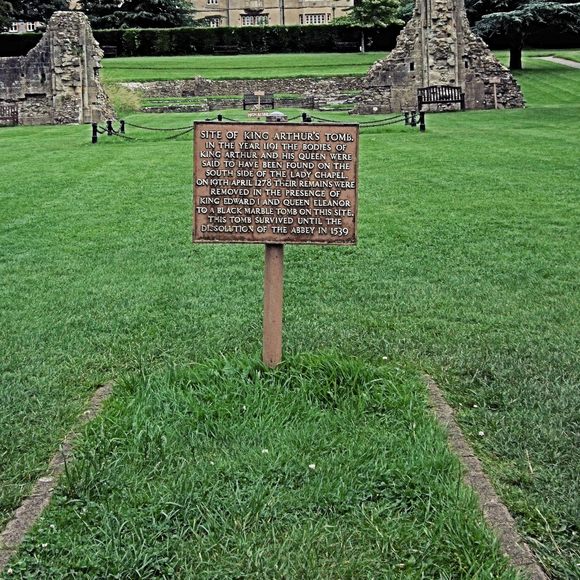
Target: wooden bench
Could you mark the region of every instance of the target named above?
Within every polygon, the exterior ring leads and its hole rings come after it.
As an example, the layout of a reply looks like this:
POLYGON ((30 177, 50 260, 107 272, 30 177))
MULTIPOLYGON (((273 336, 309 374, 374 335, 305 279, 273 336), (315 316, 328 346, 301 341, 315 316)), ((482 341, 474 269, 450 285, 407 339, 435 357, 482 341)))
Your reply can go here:
POLYGON ((244 111, 248 106, 260 105, 261 106, 268 106, 274 109, 274 98, 273 94, 265 94, 261 96, 256 95, 252 94, 244 94, 243 99, 243 107, 244 111))
POLYGON ((13 125, 15 126, 19 124, 18 106, 16 105, 4 104, 6 105, 0 105, 0 125, 13 125))
POLYGON ((117 57, 118 53, 118 51, 117 46, 113 45, 103 45, 102 48, 104 57, 117 57))
POLYGON ((465 110, 465 94, 462 92, 460 87, 449 85, 443 85, 441 86, 431 86, 423 88, 419 88, 417 91, 418 109, 420 112, 422 105, 431 104, 437 104, 460 103, 461 110, 465 110))
POLYGON ((216 45, 213 50, 213 55, 237 55, 241 52, 238 45, 216 45))

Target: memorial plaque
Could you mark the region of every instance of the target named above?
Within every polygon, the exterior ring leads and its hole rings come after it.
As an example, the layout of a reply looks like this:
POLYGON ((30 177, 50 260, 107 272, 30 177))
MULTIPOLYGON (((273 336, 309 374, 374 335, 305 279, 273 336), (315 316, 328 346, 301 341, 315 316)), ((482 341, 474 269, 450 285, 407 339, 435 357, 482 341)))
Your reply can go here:
POLYGON ((358 130, 357 124, 233 123, 195 122, 194 139, 194 226, 193 241, 198 242, 229 242, 283 244, 287 243, 314 244, 356 244, 357 184, 358 130))

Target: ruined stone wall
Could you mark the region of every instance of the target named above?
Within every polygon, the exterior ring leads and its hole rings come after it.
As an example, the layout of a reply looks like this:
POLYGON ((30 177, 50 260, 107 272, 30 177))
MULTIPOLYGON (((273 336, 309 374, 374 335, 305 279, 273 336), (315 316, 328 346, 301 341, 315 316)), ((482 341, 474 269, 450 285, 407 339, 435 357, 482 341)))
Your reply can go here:
POLYGON ((361 89, 361 77, 348 76, 332 77, 290 78, 252 80, 233 79, 229 80, 211 80, 200 77, 188 80, 170 81, 136 82, 121 83, 124 88, 140 93, 144 97, 156 98, 171 97, 199 97, 224 96, 224 99, 210 99, 197 105, 151 106, 143 109, 150 112, 177 111, 203 111, 242 106, 242 95, 259 91, 276 94, 294 95, 294 98, 276 98, 276 107, 289 107, 320 108, 330 105, 354 103, 355 95, 361 89))
MULTIPOLYGON (((370 69, 365 82, 365 89, 358 99, 355 111, 360 113, 400 111, 411 110, 417 108, 417 88, 430 86, 451 85, 461 87, 465 95, 466 109, 487 109, 496 107, 501 108, 523 107, 524 102, 520 89, 510 72, 499 62, 484 42, 471 31, 465 12, 463 0, 416 0, 414 15, 399 35, 396 47, 386 59, 376 62, 370 69)), ((428 105, 429 110, 459 109, 458 105, 428 105)))
POLYGON ((80 123, 96 122, 113 115, 105 93, 99 81, 100 62, 104 54, 93 36, 87 17, 82 12, 56 12, 50 20, 46 32, 38 44, 26 56, 0 58, 0 104, 17 104, 19 112, 19 122, 26 125, 80 123))

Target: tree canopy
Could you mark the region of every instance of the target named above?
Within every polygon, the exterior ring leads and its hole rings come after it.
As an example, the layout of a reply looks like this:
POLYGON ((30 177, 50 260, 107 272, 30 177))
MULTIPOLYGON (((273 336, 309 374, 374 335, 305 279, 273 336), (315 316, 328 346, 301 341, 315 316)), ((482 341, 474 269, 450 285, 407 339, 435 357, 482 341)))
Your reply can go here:
POLYGON ((45 0, 41 1, 35 0, 10 0, 13 7, 12 16, 12 21, 40 22, 47 23, 50 18, 55 11, 64 10, 68 10, 69 6, 68 0, 45 0))
MULTIPOLYGON (((350 7, 346 9, 347 15, 339 18, 334 22, 349 25, 355 25, 363 27, 385 27, 393 23, 403 24, 399 18, 400 0, 361 0, 350 7)), ((361 49, 364 53, 365 47, 365 39, 363 30, 361 40, 361 49)))
POLYGON ((12 5, 6 0, 0 0, 0 31, 7 29, 10 25, 13 19, 12 16, 12 5))
POLYGON ((117 0, 83 0, 82 9, 88 17, 93 27, 97 29, 110 28, 167 28, 185 26, 192 24, 192 4, 186 0, 125 0, 121 2, 117 0))
POLYGON ((529 34, 555 28, 561 32, 568 31, 576 32, 580 31, 580 3, 566 3, 532 0, 467 0, 466 7, 472 19, 476 21, 474 31, 482 36, 489 38, 500 36, 509 39, 510 57, 510 69, 522 69, 522 52, 525 40, 529 34))

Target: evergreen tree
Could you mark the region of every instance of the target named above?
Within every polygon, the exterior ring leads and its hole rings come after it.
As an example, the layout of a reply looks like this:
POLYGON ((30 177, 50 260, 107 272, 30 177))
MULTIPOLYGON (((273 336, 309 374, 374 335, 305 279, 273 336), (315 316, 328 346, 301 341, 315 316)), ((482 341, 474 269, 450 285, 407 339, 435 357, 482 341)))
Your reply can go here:
POLYGON ((13 19, 28 22, 40 22, 47 23, 50 18, 55 11, 64 10, 68 10, 69 6, 68 0, 11 0, 13 8, 13 19))
POLYGON ((547 1, 529 0, 468 0, 466 7, 472 19, 477 21, 474 27, 475 32, 487 38, 495 36, 501 36, 509 39, 510 59, 510 69, 517 70, 522 68, 522 52, 526 35, 544 30, 557 28, 561 32, 567 31, 580 32, 580 3, 571 4, 547 1))
POLYGON ((13 20, 12 13, 12 7, 11 3, 6 0, 0 0, 0 31, 8 29, 13 20))
POLYGON ((93 27, 97 29, 108 28, 167 28, 185 26, 192 24, 192 4, 186 0, 125 0, 121 2, 108 0, 83 0, 82 8, 89 18, 93 27))

